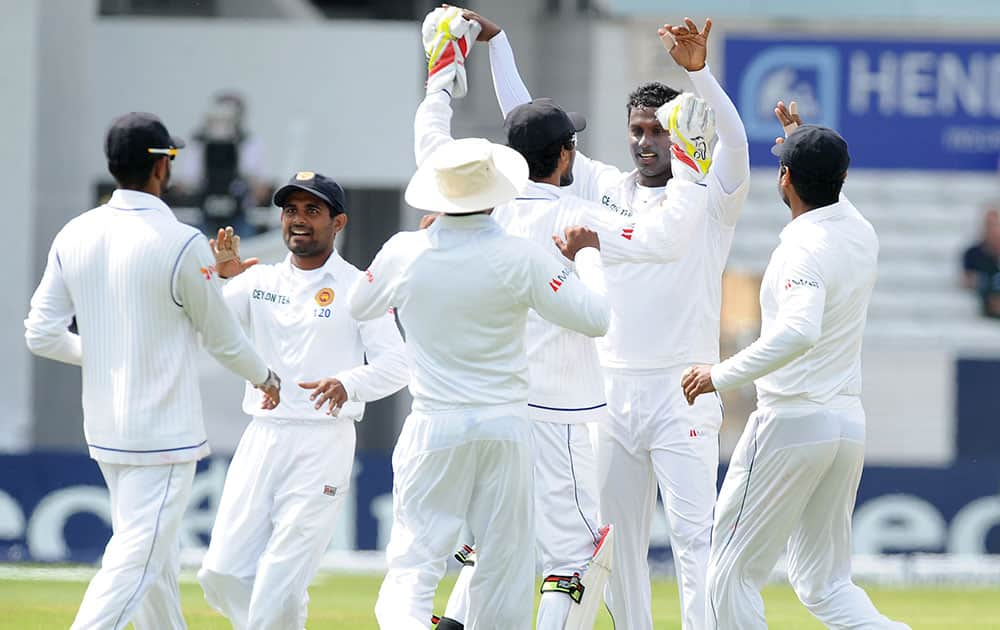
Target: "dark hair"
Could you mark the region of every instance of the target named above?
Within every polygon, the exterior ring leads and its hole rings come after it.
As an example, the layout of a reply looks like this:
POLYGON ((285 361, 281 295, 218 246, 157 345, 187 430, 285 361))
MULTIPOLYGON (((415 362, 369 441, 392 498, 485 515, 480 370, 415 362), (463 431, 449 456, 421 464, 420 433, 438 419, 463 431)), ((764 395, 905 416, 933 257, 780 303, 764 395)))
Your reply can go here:
POLYGON ((152 155, 147 159, 127 163, 117 162, 108 162, 108 169, 120 187, 128 189, 138 189, 144 187, 148 181, 152 173, 153 168, 158 159, 165 157, 152 155))
MULTIPOLYGON (((804 203, 814 208, 823 207, 837 203, 845 180, 843 175, 831 180, 821 179, 800 173, 794 169, 790 169, 790 181, 796 193, 804 203)), ((783 168, 790 168, 783 164, 783 168)))
POLYGON ((557 168, 562 149, 570 150, 574 149, 573 134, 571 133, 565 137, 542 148, 525 150, 514 147, 527 161, 529 168, 529 178, 533 180, 543 179, 551 176, 557 168))
POLYGON ((630 115, 633 108, 645 107, 658 108, 681 94, 682 93, 662 83, 656 82, 650 82, 639 85, 633 92, 629 94, 627 105, 627 115, 630 115))

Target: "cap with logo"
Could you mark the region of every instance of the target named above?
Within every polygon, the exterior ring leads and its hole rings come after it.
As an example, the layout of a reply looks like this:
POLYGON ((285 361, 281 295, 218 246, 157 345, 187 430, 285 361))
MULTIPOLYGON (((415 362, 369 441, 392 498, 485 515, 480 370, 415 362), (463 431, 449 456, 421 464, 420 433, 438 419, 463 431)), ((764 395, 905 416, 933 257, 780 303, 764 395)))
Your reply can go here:
POLYGON ((334 215, 346 212, 346 197, 342 187, 332 179, 321 174, 310 171, 301 171, 292 176, 288 183, 276 191, 273 197, 273 203, 279 207, 283 207, 288 196, 295 191, 305 191, 317 197, 326 203, 332 210, 334 215))
POLYGON ((772 147, 771 151, 781 162, 794 172, 819 181, 836 181, 842 179, 849 167, 850 159, 847 142, 833 129, 816 125, 800 125, 783 142, 772 147))
POLYGON ((540 98, 518 106, 508 113, 504 125, 507 132, 507 145, 519 151, 530 151, 547 147, 586 128, 586 118, 577 112, 566 112, 548 98, 540 98))
POLYGON ((105 145, 105 153, 109 164, 125 165, 130 164, 140 164, 162 156, 175 157, 178 150, 186 145, 181 139, 171 135, 158 117, 150 113, 140 112, 130 112, 115 119, 107 133, 105 145))

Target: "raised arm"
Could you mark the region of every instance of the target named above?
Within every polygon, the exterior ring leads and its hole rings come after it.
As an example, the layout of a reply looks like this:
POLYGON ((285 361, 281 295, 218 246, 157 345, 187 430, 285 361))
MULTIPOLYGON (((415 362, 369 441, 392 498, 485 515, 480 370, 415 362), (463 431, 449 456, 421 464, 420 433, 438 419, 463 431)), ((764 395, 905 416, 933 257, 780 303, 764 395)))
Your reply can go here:
MULTIPOLYGON (((718 142, 714 150, 710 173, 718 182, 724 195, 728 195, 738 191, 749 178, 749 163, 748 142, 745 128, 733 103, 712 74, 706 62, 708 37, 712 27, 712 21, 707 19, 704 28, 700 31, 693 21, 686 18, 684 26, 672 26, 666 23, 659 31, 661 40, 673 59, 686 70, 698 94, 714 112, 718 142)), ((723 207, 720 218, 727 224, 735 224, 742 203, 723 207)))
POLYGON ((461 98, 467 91, 467 81, 465 59, 471 52, 474 42, 481 37, 481 27, 478 23, 465 19, 459 9, 448 6, 432 10, 426 17, 422 26, 422 38, 427 60, 428 74, 425 99, 418 108, 414 123, 415 158, 418 166, 438 147, 451 141, 451 125, 452 110, 450 104, 451 98, 461 98))
POLYGON ((389 239, 375 257, 368 269, 356 279, 348 294, 348 301, 351 314, 354 319, 361 321, 368 321, 382 316, 391 308, 397 305, 393 304, 395 287, 402 265, 398 260, 401 247, 401 238, 404 233, 400 233, 389 239))
POLYGON ((46 267, 40 283, 31 299, 29 315, 25 321, 25 339, 30 352, 39 356, 78 366, 82 364, 82 346, 80 336, 70 332, 68 328, 74 316, 74 304, 63 279, 61 264, 57 250, 58 236, 50 250, 46 267))
POLYGON ((409 378, 409 374, 403 341, 397 328, 394 316, 390 313, 385 313, 381 317, 358 324, 365 351, 367 364, 341 373, 336 376, 344 385, 350 400, 368 402, 380 399, 395 393, 407 385, 409 378))

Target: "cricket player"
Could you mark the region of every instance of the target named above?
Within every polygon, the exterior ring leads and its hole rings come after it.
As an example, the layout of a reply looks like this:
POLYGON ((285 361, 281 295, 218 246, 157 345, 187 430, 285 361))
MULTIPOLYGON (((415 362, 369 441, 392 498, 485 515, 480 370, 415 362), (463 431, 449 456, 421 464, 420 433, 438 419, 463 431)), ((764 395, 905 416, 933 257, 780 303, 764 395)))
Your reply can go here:
POLYGON ((708 627, 747 630, 767 627, 760 592, 783 550, 788 549, 788 578, 803 604, 829 628, 903 629, 909 627, 881 616, 864 591, 851 582, 851 517, 864 463, 865 413, 861 405, 861 344, 878 263, 878 239, 872 226, 841 192, 850 162, 846 141, 832 128, 801 124, 793 101, 788 109, 781 101, 774 110, 789 136, 771 150, 779 158, 778 189, 792 216, 764 273, 760 288, 761 338, 720 364, 691 366, 684 372, 682 387, 689 404, 702 394, 756 383, 758 408, 749 418, 726 474, 715 515, 709 576, 708 627))
MULTIPOLYGON (((596 462, 586 423, 604 421, 607 412, 595 340, 530 314, 526 340, 529 364, 529 406, 535 445, 535 505, 537 544, 543 576, 536 628, 543 630, 563 630, 572 607, 590 597, 604 598, 601 586, 589 590, 580 582, 601 538, 597 517, 596 462)), ((600 232, 604 264, 632 261, 668 262, 682 256, 705 201, 704 187, 677 177, 670 185, 677 193, 639 220, 627 222, 599 204, 565 193, 573 178, 576 134, 587 126, 583 115, 566 112, 547 99, 540 99, 514 107, 505 120, 508 146, 518 151, 529 163, 529 182, 521 195, 494 210, 493 217, 508 233, 536 241, 565 263, 552 238, 574 225, 589 224, 600 232)), ((414 127, 418 165, 431 147, 450 141, 451 109, 446 91, 429 94, 419 108, 414 127)), ((438 623, 438 630, 462 628, 466 605, 465 588, 474 569, 470 555, 461 553, 466 564, 444 616, 438 623)), ((480 25, 479 41, 488 41, 501 31, 495 23, 467 9, 461 16, 480 25)), ((438 9, 430 17, 446 18, 449 9, 438 9)))
MULTIPOLYGON (((414 404, 394 453, 394 523, 387 554, 389 569, 375 609, 381 628, 396 630, 427 629, 435 588, 446 567, 446 559, 464 525, 468 526, 481 550, 476 571, 469 581, 467 628, 517 630, 530 627, 534 567, 533 442, 528 413, 528 371, 524 335, 529 309, 552 322, 592 337, 605 333, 608 313, 596 232, 580 228, 567 233, 566 254, 576 265, 576 274, 537 244, 505 234, 489 213, 524 190, 530 168, 518 152, 477 138, 453 140, 449 132, 450 108, 432 142, 416 141, 429 151, 407 189, 406 198, 411 206, 445 213, 426 229, 398 235, 385 244, 363 281, 356 283, 351 298, 352 311, 360 318, 372 317, 394 306, 407 335, 414 404)), ((448 18, 447 31, 432 23, 424 42, 429 56, 428 95, 464 93, 464 60, 479 32, 479 25, 454 14, 448 18)), ((427 115, 423 104, 417 118, 427 115)))
POLYGON ((831 128, 799 124, 799 117, 779 102, 775 112, 790 135, 772 151, 779 157, 778 189, 793 218, 782 231, 763 278, 760 294, 762 329, 758 340, 721 364, 691 366, 681 380, 685 398, 692 404, 702 394, 755 382, 758 396, 757 410, 750 416, 723 483, 716 512, 709 569, 708 622, 710 628, 742 630, 767 629, 760 592, 778 558, 787 548, 789 580, 803 604, 828 628, 903 629, 909 627, 880 615, 864 591, 851 582, 851 519, 864 460, 865 414, 861 404, 861 349, 867 310, 877 274, 878 240, 873 227, 840 192, 850 163, 847 142, 831 128))
POLYGON ((279 409, 260 411, 257 391, 247 387, 242 408, 253 418, 242 437, 229 468, 210 543, 198 577, 210 605, 228 618, 236 630, 302 630, 307 616, 307 588, 334 533, 337 518, 350 491, 356 439, 355 422, 362 420, 365 403, 391 395, 407 384, 408 374, 402 340, 391 313, 360 323, 350 316, 345 295, 361 272, 341 257, 334 248, 335 237, 349 222, 344 191, 334 180, 316 172, 300 171, 273 195, 274 204, 281 209, 282 236, 290 254, 279 264, 263 265, 239 259, 239 237, 224 229, 213 242, 219 275, 229 278, 222 293, 261 354, 298 386, 288 390, 279 409))
POLYGON ((490 215, 491 209, 512 199, 526 185, 528 166, 514 150, 475 137, 442 144, 419 168, 405 191, 410 206, 444 212, 428 229, 397 234, 385 244, 364 277, 356 281, 349 298, 353 316, 363 320, 381 316, 389 308, 394 308, 406 333, 406 345, 412 373, 410 387, 414 401, 393 455, 393 527, 387 550, 388 571, 375 608, 380 627, 386 630, 427 629, 435 590, 462 528, 467 525, 481 549, 470 587, 468 629, 522 630, 531 626, 534 553, 532 438, 528 414, 528 375, 524 331, 529 309, 560 325, 594 337, 605 333, 610 312, 603 294, 603 277, 596 233, 583 229, 570 233, 566 252, 577 262, 575 275, 535 243, 505 234, 490 215))
POLYGON ((252 347, 222 297, 209 244, 195 228, 180 223, 160 198, 170 179, 171 162, 185 143, 171 136, 159 118, 147 113, 128 113, 116 119, 107 133, 105 147, 109 170, 119 185, 108 202, 67 222, 54 239, 42 279, 31 300, 25 335, 29 350, 38 355, 82 367, 84 432, 91 457, 97 461, 109 489, 113 535, 106 546, 100 569, 91 581, 72 627, 76 630, 120 630, 132 623, 138 629, 185 629, 178 591, 179 555, 177 532, 190 495, 197 460, 210 454, 204 428, 197 372, 193 368, 199 335, 206 350, 225 366, 264 392, 263 408, 273 409, 279 402, 279 379, 252 347), (78 335, 67 329, 75 316, 78 335))
MULTIPOLYGON (((650 527, 659 484, 671 532, 671 546, 678 575, 683 629, 698 630, 704 627, 705 583, 718 469, 718 432, 723 418, 719 398, 706 396, 689 407, 674 384, 690 363, 718 361, 721 279, 737 220, 749 188, 749 162, 746 133, 733 104, 712 75, 705 61, 711 21, 701 30, 688 18, 683 26, 664 25, 658 33, 673 60, 685 69, 698 94, 713 111, 718 140, 713 149, 708 129, 682 131, 670 105, 680 93, 660 83, 642 85, 628 98, 628 142, 636 169, 627 174, 577 152, 570 191, 628 217, 641 217, 665 198, 676 194, 668 184, 683 173, 670 165, 680 159, 690 169, 706 171, 704 197, 687 253, 677 262, 608 265, 606 270, 613 317, 608 335, 597 342, 605 378, 609 420, 600 427, 598 449, 598 477, 601 520, 616 524, 616 545, 607 603, 617 624, 630 630, 652 630, 648 553, 650 527)), ((501 109, 505 114, 531 98, 518 74, 508 39, 502 32, 490 40, 491 67, 501 109)))

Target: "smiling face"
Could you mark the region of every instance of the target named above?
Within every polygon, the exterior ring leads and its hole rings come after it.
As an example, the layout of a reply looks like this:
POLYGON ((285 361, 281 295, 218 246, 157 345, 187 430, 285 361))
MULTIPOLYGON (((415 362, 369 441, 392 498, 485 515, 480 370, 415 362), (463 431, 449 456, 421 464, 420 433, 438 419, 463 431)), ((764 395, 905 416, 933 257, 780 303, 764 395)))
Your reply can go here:
POLYGON ((670 148, 671 144, 669 132, 664 129, 655 115, 656 108, 643 106, 630 108, 628 123, 628 133, 630 153, 638 171, 639 183, 645 186, 657 187, 665 185, 672 175, 670 161, 670 148))
POLYGON ((282 208, 281 220, 284 242, 293 256, 296 266, 303 268, 314 268, 323 264, 332 252, 335 234, 343 228, 347 220, 347 215, 342 213, 332 216, 328 205, 316 196, 306 191, 295 191, 288 195, 282 208))

